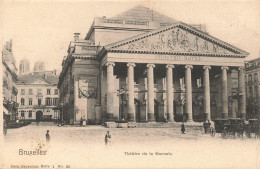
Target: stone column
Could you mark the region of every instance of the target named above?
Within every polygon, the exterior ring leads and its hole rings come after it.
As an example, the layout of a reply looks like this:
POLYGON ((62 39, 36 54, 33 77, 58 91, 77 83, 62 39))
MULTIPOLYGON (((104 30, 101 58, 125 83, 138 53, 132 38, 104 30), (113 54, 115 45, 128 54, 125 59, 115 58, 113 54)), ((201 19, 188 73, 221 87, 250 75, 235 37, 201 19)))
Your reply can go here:
POLYGON ((173 122, 174 121, 174 117, 173 102, 173 85, 172 70, 174 67, 174 65, 166 65, 167 71, 166 78, 167 84, 166 88, 167 92, 167 119, 169 122, 173 122))
POLYGON ((185 68, 186 68, 185 75, 185 89, 186 93, 185 97, 186 105, 185 109, 186 107, 186 111, 188 118, 187 116, 187 121, 191 122, 192 120, 192 84, 191 73, 191 69, 194 67, 191 65, 186 65, 185 68))
POLYGON ((113 62, 108 62, 106 63, 107 69, 107 119, 108 121, 112 121, 113 120, 114 108, 114 73, 113 68, 115 65, 115 63, 113 62))
POLYGON ((204 72, 203 87, 204 85, 204 108, 205 120, 210 120, 211 122, 211 117, 210 102, 210 85, 209 74, 209 70, 212 68, 209 66, 204 66, 203 69, 205 69, 204 72))
POLYGON ((246 117, 246 96, 245 85, 245 81, 244 77, 245 79, 244 67, 239 67, 238 72, 238 81, 239 97, 238 95, 239 99, 239 107, 238 105, 239 114, 241 114, 243 119, 247 118, 246 117))
POLYGON ((221 67, 222 71, 222 90, 221 94, 222 110, 222 118, 224 119, 228 119, 228 92, 227 77, 227 73, 228 67, 221 67))
POLYGON ((147 73, 148 85, 148 114, 147 112, 148 116, 148 121, 155 121, 154 114, 154 75, 153 68, 156 66, 153 64, 147 64, 148 69, 147 73))
POLYGON ((129 63, 127 64, 128 68, 128 85, 127 83, 128 87, 128 121, 135 121, 135 112, 134 95, 134 70, 135 64, 133 63, 129 63))

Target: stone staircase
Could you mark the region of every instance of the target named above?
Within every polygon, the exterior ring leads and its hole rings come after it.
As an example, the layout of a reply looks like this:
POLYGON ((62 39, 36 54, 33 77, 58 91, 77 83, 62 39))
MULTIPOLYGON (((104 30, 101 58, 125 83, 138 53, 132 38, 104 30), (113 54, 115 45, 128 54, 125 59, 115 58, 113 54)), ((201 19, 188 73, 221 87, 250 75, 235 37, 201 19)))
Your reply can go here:
MULTIPOLYGON (((105 127, 110 128, 180 128, 182 123, 180 122, 167 122, 169 123, 163 122, 143 122, 145 123, 133 122, 123 123, 124 125, 120 124, 122 123, 110 122, 106 122, 105 127)), ((189 129, 189 128, 201 130, 203 129, 203 123, 193 122, 187 122, 189 123, 184 123, 185 127, 185 128, 189 129)))

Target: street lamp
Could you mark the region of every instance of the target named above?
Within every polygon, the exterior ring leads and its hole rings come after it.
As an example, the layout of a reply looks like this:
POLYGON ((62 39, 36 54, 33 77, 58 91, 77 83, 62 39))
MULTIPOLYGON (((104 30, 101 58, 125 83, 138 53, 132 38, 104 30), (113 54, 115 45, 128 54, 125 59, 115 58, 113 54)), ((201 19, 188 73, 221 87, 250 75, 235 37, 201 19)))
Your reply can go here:
POLYGON ((60 103, 61 109, 61 114, 60 112, 61 118, 60 116, 61 122, 62 124, 63 122, 63 103, 60 103))

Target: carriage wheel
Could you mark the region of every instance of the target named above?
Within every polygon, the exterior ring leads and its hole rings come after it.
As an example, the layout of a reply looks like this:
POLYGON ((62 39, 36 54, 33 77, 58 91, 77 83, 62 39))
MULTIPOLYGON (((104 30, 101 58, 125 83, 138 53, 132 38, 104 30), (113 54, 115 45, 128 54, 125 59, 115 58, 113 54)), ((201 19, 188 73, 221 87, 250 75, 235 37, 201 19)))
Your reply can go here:
POLYGON ((214 129, 214 128, 211 127, 210 130, 210 134, 213 138, 215 136, 216 132, 214 129))
POLYGON ((227 132, 224 130, 222 130, 221 133, 221 138, 223 138, 223 139, 227 137, 227 132))
POLYGON ((243 138, 243 132, 236 132, 236 136, 239 138, 243 138))
POLYGON ((245 133, 248 138, 251 138, 251 132, 250 131, 246 131, 245 133))

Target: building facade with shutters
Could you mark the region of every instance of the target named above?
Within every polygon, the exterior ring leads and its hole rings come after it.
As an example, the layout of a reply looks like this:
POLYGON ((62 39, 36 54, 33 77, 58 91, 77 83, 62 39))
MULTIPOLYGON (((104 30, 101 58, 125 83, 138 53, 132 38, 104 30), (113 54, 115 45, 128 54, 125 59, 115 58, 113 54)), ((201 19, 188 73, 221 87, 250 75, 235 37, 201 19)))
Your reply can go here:
POLYGON ((249 61, 245 64, 246 76, 245 75, 246 81, 246 86, 247 112, 248 119, 254 119, 252 118, 259 119, 260 117, 260 107, 259 103, 260 93, 260 58, 259 58, 249 61))
POLYGON ((35 74, 22 75, 18 76, 19 80, 17 84, 18 92, 18 97, 17 99, 19 103, 18 117, 20 120, 41 121, 47 121, 58 120, 60 116, 59 110, 52 110, 59 105, 59 91, 57 87, 58 77, 59 76, 51 74, 45 73, 41 73, 35 74))
POLYGON ((81 119, 86 119, 89 124, 95 123, 99 124, 105 121, 112 121, 123 120, 137 122, 147 122, 200 121, 216 119, 223 119, 240 117, 246 118, 246 109, 244 60, 248 53, 212 36, 206 31, 206 27, 202 25, 189 25, 166 16, 142 6, 138 6, 112 18, 95 18, 85 38, 80 40, 79 34, 75 34, 74 40, 69 43, 68 54, 64 58, 62 64, 62 71, 59 78, 58 87, 60 91, 60 99, 63 109, 64 120, 71 124, 78 124, 81 119))

